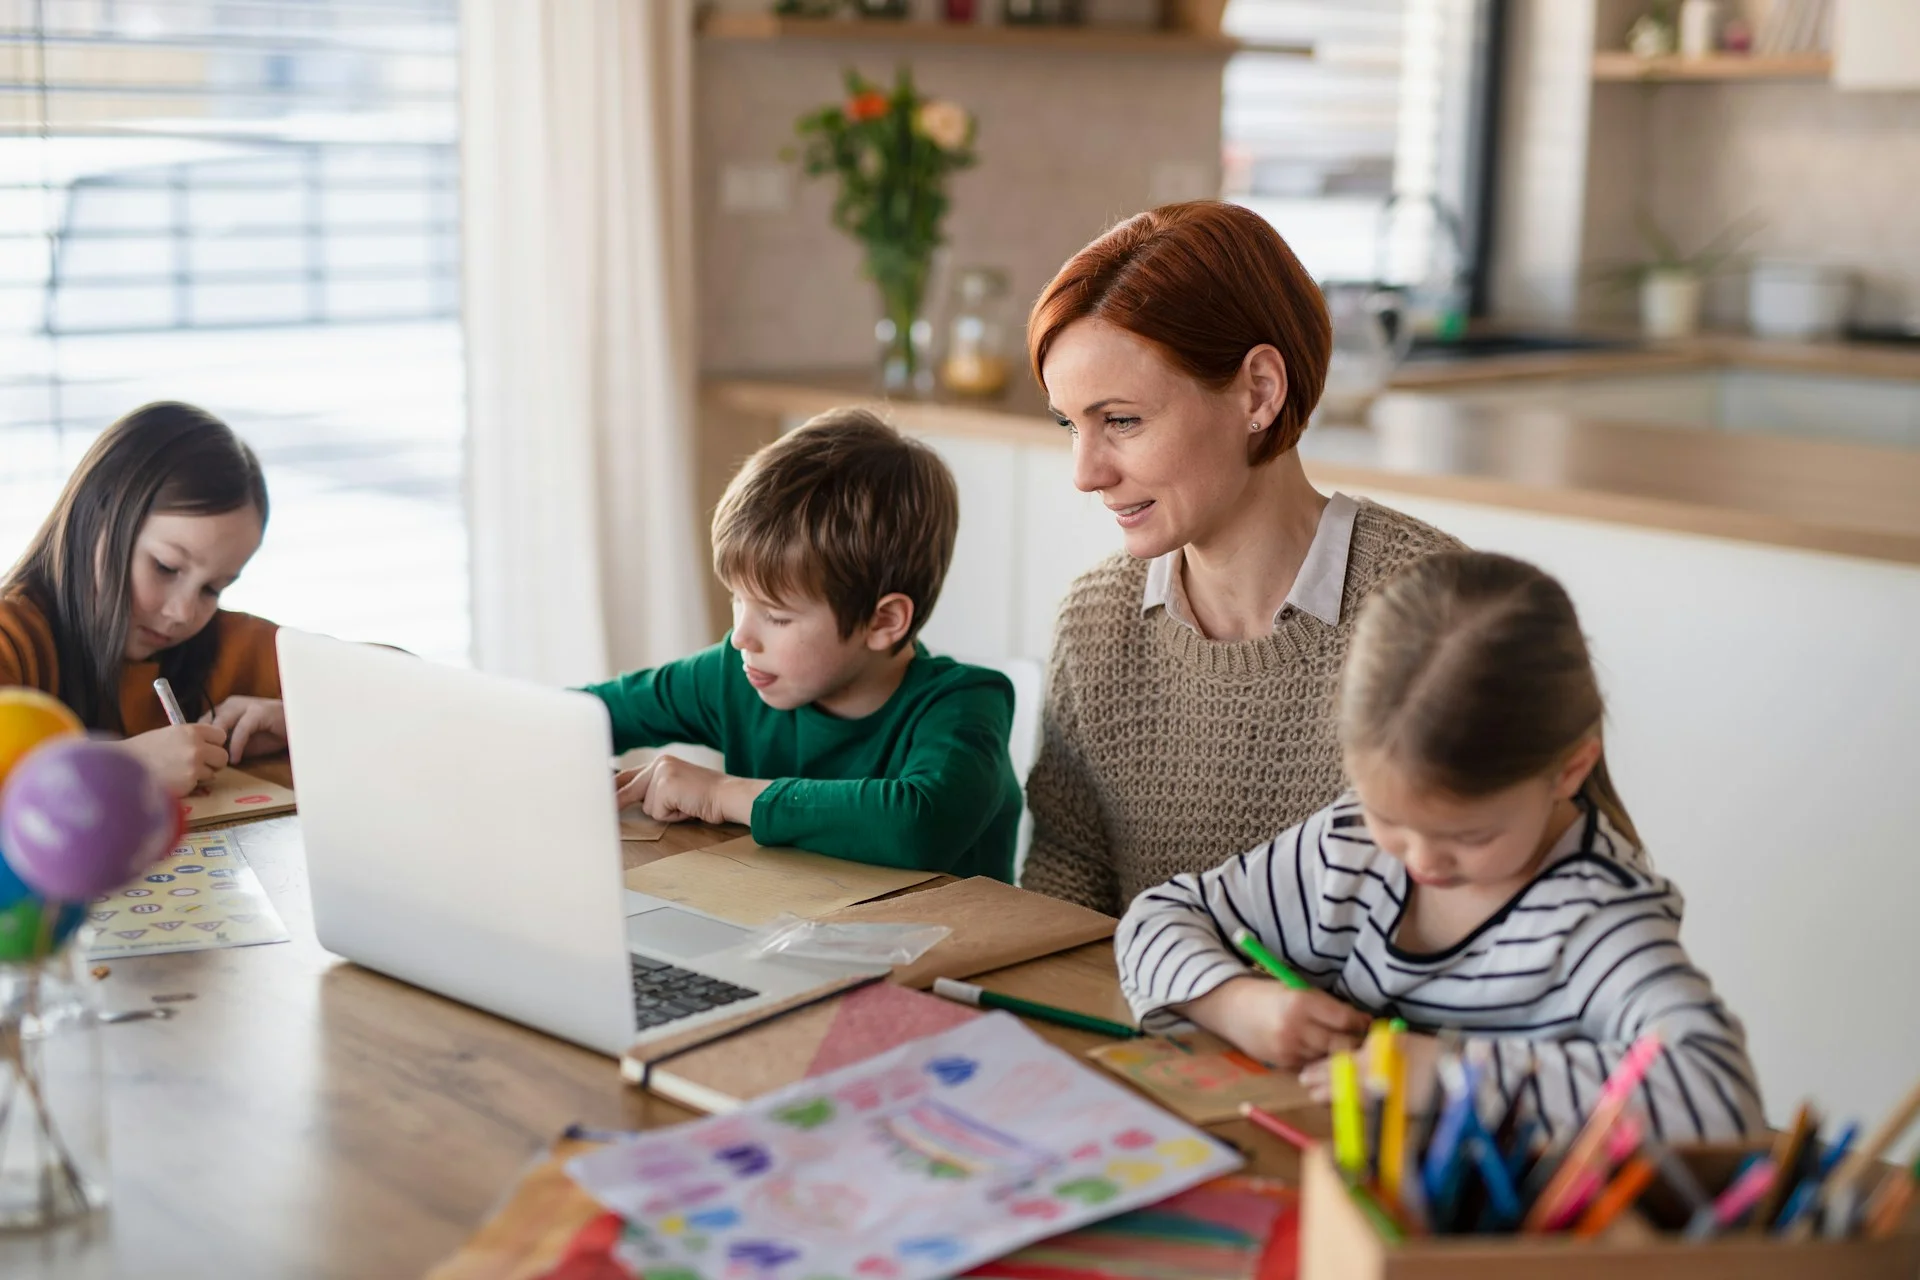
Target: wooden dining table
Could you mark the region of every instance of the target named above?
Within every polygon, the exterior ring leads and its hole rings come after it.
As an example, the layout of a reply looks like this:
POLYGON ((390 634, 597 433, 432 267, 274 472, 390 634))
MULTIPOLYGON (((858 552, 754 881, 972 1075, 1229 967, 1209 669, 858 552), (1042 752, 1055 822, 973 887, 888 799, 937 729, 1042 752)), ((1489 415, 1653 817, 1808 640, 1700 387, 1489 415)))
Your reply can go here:
MULTIPOLYGON (((287 816, 240 824, 234 834, 292 936, 286 943, 113 960, 97 987, 105 1011, 168 1008, 172 1016, 100 1026, 110 1123, 110 1204, 84 1222, 37 1234, 0 1234, 0 1275, 8 1280, 370 1278, 419 1276, 459 1248, 569 1125, 635 1130, 680 1122, 693 1113, 622 1083, 614 1060, 357 966, 319 946, 312 924, 299 817, 287 816)), ((1110 944, 1102 942, 985 975, 982 984, 1113 1018, 1128 1018, 1114 975, 1110 944)), ((739 836, 740 829, 677 823, 657 841, 622 843, 628 867, 739 836)), ((1262 1173, 1297 1176, 1293 1151, 1237 1122, 1219 1128, 1262 1173)), ((1101 1041, 1089 1033, 1033 1024, 1061 1047, 1077 1053, 1101 1041)), ((284 765, 248 763, 248 770, 286 781, 284 765)), ((1294 1115, 1306 1126, 1325 1128, 1316 1115, 1294 1115)))

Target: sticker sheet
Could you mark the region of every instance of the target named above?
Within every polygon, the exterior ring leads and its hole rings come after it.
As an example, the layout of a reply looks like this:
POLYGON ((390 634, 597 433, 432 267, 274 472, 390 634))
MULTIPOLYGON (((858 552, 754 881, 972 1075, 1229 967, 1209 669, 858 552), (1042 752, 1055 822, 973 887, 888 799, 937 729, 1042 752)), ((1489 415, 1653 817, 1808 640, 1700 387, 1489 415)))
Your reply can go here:
POLYGON ((88 921, 93 931, 87 950, 88 960, 107 960, 153 954, 286 942, 290 936, 253 870, 247 864, 232 830, 190 834, 138 879, 114 893, 96 897, 87 906, 88 921))
POLYGON ((1010 1014, 997 1013, 759 1098, 737 1112, 646 1134, 570 1161, 568 1172, 593 1196, 625 1219, 648 1280, 923 1280, 950 1275, 1033 1242, 1167 1197, 1239 1166, 1238 1155, 1037 1037, 1010 1014))

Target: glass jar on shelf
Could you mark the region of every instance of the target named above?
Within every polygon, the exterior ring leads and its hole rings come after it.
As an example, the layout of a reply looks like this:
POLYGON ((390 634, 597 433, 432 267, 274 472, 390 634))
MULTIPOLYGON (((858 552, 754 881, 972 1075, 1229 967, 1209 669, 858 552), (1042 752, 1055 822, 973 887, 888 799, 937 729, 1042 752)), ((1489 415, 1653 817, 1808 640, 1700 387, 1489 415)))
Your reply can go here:
POLYGON ((997 267, 973 266, 959 271, 954 288, 955 301, 948 327, 948 339, 941 365, 941 381, 947 390, 960 395, 985 397, 998 395, 1007 388, 1010 370, 1008 299, 1009 290, 1007 274, 997 267))

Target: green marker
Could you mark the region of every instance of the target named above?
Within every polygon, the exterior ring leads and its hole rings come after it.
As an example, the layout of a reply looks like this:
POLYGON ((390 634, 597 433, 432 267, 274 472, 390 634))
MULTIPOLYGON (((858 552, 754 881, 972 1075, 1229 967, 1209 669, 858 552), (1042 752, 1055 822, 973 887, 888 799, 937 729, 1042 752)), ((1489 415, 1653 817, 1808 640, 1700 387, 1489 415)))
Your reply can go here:
POLYGON ((1290 989, 1297 990, 1309 990, 1311 985, 1277 957, 1248 930, 1244 928, 1236 931, 1233 937, 1234 944, 1257 965, 1290 989))
POLYGON ((1024 1016, 1065 1026, 1124 1039, 1139 1037, 1142 1033, 1132 1026, 987 990, 976 985, 938 977, 933 986, 934 994, 974 1006, 1001 1009, 1024 1016))

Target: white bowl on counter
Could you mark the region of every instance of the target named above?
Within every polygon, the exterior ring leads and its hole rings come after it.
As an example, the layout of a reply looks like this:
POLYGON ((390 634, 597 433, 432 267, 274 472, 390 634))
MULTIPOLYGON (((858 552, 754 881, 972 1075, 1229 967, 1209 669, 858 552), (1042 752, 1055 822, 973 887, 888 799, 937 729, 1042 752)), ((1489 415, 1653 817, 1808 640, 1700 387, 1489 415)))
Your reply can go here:
POLYGON ((1817 262, 1762 259, 1753 264, 1749 278, 1748 315, 1750 330, 1762 337, 1805 340, 1839 337, 1852 302, 1853 276, 1847 269, 1817 262))

